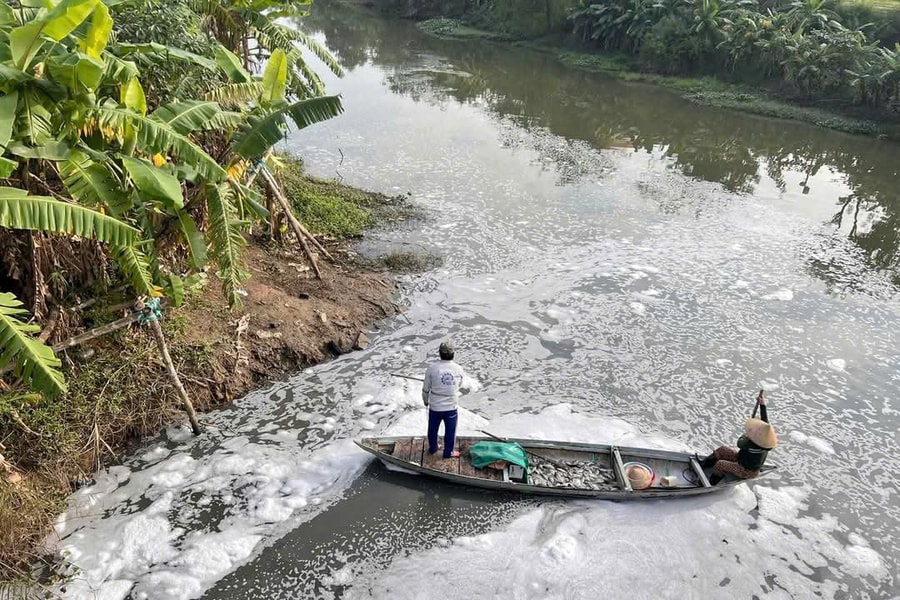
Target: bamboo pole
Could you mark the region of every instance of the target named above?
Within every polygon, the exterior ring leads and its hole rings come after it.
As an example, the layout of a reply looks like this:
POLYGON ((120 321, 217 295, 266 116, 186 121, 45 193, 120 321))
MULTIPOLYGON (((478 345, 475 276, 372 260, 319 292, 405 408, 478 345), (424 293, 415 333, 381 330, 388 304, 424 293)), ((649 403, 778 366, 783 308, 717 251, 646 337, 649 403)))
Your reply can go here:
POLYGON ((146 316, 168 374, 181 400, 188 417, 194 435, 200 435, 202 430, 197 419, 196 413, 191 400, 181 382, 170 355, 164 335, 158 319, 151 309, 140 300, 135 303, 135 308, 146 316))
POLYGON ((202 431, 197 418, 196 413, 191 400, 181 382, 168 351, 167 345, 160 325, 158 321, 153 321, 150 325, 152 331, 166 367, 168 375, 176 389, 181 399, 189 420, 194 435, 200 435, 202 431))
POLYGON ((141 314, 137 313, 133 314, 107 324, 100 326, 56 344, 52 347, 53 351, 57 352, 71 348, 105 335, 128 326, 133 323, 139 320, 141 314))
MULTIPOLYGON (((51 347, 54 353, 69 349, 91 340, 98 338, 125 327, 137 321, 141 317, 138 312, 113 322, 100 326, 56 344, 51 347)), ((11 364, 0 370, 0 377, 8 372, 13 370, 14 366, 11 364)))

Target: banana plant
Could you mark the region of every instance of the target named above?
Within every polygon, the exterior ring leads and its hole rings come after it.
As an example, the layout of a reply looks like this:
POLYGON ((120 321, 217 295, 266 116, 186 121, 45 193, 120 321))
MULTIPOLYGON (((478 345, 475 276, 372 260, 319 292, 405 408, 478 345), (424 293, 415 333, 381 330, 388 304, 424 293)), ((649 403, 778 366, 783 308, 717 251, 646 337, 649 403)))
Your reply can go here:
POLYGON ((288 134, 288 119, 299 129, 338 116, 343 110, 339 96, 320 96, 290 101, 288 94, 288 77, 290 61, 287 53, 280 48, 273 51, 266 64, 261 77, 252 76, 240 63, 239 58, 222 46, 217 50, 217 60, 232 83, 209 94, 221 101, 241 105, 246 119, 237 129, 231 140, 231 149, 239 159, 253 160, 265 154, 273 146, 282 140, 288 134))
MULTIPOLYGON (((287 134, 289 121, 299 129, 337 115, 343 110, 337 96, 322 96, 321 79, 303 62, 298 45, 311 48, 337 73, 340 67, 320 45, 274 21, 281 16, 303 16, 298 4, 272 0, 241 0, 208 7, 229 23, 222 10, 245 20, 234 30, 245 39, 251 32, 260 43, 259 53, 242 58, 220 45, 214 59, 151 43, 109 44, 113 22, 106 4, 98 0, 47 0, 45 7, 13 9, 0 2, 0 179, 24 189, 0 187, 0 227, 90 238, 106 243, 111 257, 138 294, 153 297, 168 291, 178 299, 185 287, 177 275, 167 272, 156 252, 156 238, 163 229, 179 231, 197 271, 211 258, 231 304, 239 303, 239 288, 248 275, 242 264, 243 233, 250 220, 267 216, 256 193, 241 181, 247 168, 287 134), (139 65, 156 59, 192 61, 204 69, 224 73, 230 83, 204 99, 188 99, 150 107, 141 81, 139 65), (211 136, 228 144, 224 165, 212 157, 199 142, 211 136), (249 61, 267 60, 260 78, 247 70, 249 61), (190 215, 197 210, 210 216, 203 232, 190 215)), ((0 299, 0 369, 10 365, 36 389, 51 397, 65 389, 53 352, 31 336, 38 330, 24 321, 22 304, 6 291, 0 299)))
POLYGON ((300 48, 306 48, 319 58, 328 69, 338 76, 342 75, 342 69, 339 63, 324 46, 297 28, 288 26, 279 21, 305 17, 313 0, 192 0, 191 5, 194 11, 202 16, 209 32, 225 49, 241 58, 235 57, 239 66, 246 70, 261 64, 280 49, 285 54, 287 71, 286 84, 290 94, 298 99, 324 95, 324 85, 320 77, 305 61, 300 48))
MULTIPOLYGON (((210 130, 233 129, 241 116, 222 110, 216 102, 194 101, 171 103, 149 113, 135 63, 111 53, 107 45, 113 24, 107 7, 98 0, 61 0, 58 4, 34 11, 12 11, 7 3, 0 3, 0 178, 27 189, 0 186, 0 227, 90 238, 107 243, 111 255, 138 295, 161 296, 163 286, 178 288, 171 275, 161 271, 155 252, 156 231, 169 219, 178 225, 191 252, 193 266, 200 268, 207 258, 207 242, 190 216, 184 197, 184 185, 215 185, 228 179, 227 171, 195 141, 194 134, 210 130), (36 196, 25 191, 39 186, 53 196, 36 196)), ((60 393, 65 388, 52 351, 32 336, 37 327, 21 321, 24 309, 13 295, 5 291, 0 299, 0 369, 13 365, 17 374, 48 397, 60 393)), ((233 236, 210 236, 211 245, 231 245, 215 255, 228 256, 241 248, 233 236)))
MULTIPOLYGON (((76 235, 104 241, 115 247, 130 248, 140 234, 138 230, 113 217, 94 210, 48 197, 28 195, 25 190, 8 187, 0 187, 0 226, 21 229, 76 235)), ((51 349, 30 335, 41 329, 36 325, 24 323, 19 317, 27 314, 20 301, 10 292, 0 292, 0 370, 12 365, 16 375, 29 382, 33 389, 51 397, 65 391, 63 376, 58 369, 60 362, 51 349)))

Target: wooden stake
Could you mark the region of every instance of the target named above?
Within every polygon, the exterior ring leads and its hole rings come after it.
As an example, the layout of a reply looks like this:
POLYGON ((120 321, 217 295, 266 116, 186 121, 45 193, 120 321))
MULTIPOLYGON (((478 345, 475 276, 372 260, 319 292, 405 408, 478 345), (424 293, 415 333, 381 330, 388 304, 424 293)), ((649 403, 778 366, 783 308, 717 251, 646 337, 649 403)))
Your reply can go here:
POLYGON ((306 236, 309 241, 327 258, 333 262, 334 260, 330 254, 319 242, 294 216, 290 208, 289 202, 269 169, 263 165, 264 175, 273 186, 274 191, 279 198, 279 201, 285 209, 285 211, 294 221, 302 234, 306 236))
POLYGON ((273 199, 273 195, 270 186, 266 185, 266 207, 269 213, 267 222, 268 226, 270 240, 275 240, 276 230, 276 222, 275 207, 273 199))
MULTIPOLYGON (((200 435, 202 430, 197 419, 196 413, 192 403, 184 387, 181 382, 169 353, 163 332, 158 320, 154 318, 148 321, 167 371, 169 377, 177 391, 188 417, 194 435, 200 435)), ((138 300, 135 304, 138 313, 144 312, 145 306, 142 300, 138 300)))
POLYGON ((166 342, 160 325, 158 321, 151 321, 150 326, 167 370, 169 377, 176 389, 181 399, 189 420, 194 435, 200 435, 202 430, 197 419, 196 413, 191 400, 182 384, 169 354, 166 342))
POLYGON ((38 338, 40 342, 45 344, 53 334, 60 315, 58 308, 54 307, 50 312, 49 316, 38 338))
MULTIPOLYGON (((297 238, 308 258, 318 279, 323 279, 314 254, 307 242, 307 238, 311 239, 314 243, 318 246, 318 242, 306 231, 293 214, 288 201, 281 191, 268 168, 264 164, 261 168, 261 172, 269 187, 273 192, 276 198, 279 202, 297 238)), ((330 255, 319 246, 323 253, 331 259, 330 255)))

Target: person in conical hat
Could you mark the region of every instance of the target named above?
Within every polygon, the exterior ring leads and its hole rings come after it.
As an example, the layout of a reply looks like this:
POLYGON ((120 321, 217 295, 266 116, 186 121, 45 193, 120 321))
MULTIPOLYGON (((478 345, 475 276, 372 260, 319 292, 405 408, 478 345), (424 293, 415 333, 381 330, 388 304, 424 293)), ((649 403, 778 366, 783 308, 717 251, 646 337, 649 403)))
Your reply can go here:
POLYGON ((777 436, 773 427, 768 422, 766 400, 762 391, 757 400, 760 411, 760 419, 751 418, 746 421, 745 432, 737 441, 737 447, 723 446, 718 448, 701 462, 701 466, 705 468, 712 467, 712 475, 708 481, 714 485, 720 482, 727 474, 742 479, 751 479, 757 477, 770 451, 778 445, 777 436))

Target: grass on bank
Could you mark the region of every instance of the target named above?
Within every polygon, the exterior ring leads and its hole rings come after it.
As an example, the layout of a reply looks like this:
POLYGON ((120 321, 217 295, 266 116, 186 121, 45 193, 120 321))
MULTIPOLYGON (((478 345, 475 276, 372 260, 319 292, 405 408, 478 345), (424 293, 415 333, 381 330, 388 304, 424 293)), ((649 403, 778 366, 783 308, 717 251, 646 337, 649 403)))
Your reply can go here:
MULTIPOLYGON (((134 439, 157 432, 162 425, 176 418, 179 401, 158 358, 153 337, 143 331, 121 330, 94 344, 77 348, 70 352, 65 370, 69 389, 65 396, 48 402, 39 397, 25 400, 15 388, 0 394, 0 440, 6 460, 15 465, 18 478, 0 476, 0 582, 22 577, 42 559, 40 548, 54 518, 65 508, 66 498, 78 485, 103 465, 114 462, 134 439)), ((176 364, 206 361, 201 350, 183 343, 179 333, 178 316, 163 322, 176 364)))
POLYGON ((421 217, 421 211, 413 206, 406 195, 389 196, 352 187, 335 180, 323 179, 311 176, 305 172, 302 160, 289 155, 280 157, 281 166, 279 174, 285 193, 291 201, 295 216, 312 232, 338 239, 351 239, 361 237, 366 229, 373 227, 388 227, 393 223, 421 217))
POLYGON ((444 17, 437 17, 417 23, 417 27, 428 34, 445 39, 466 40, 478 39, 483 40, 506 41, 513 41, 518 38, 504 34, 480 29, 467 25, 456 19, 444 17))

